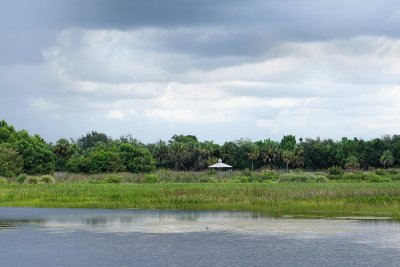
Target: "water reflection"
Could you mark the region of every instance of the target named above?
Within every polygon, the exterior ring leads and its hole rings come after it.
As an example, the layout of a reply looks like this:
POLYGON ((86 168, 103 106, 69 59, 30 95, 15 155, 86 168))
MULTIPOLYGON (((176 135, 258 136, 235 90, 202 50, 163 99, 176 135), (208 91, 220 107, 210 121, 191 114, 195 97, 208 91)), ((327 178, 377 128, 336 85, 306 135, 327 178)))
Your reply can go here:
POLYGON ((271 266, 398 266, 400 251, 400 223, 387 218, 359 217, 346 217, 323 219, 294 218, 293 216, 273 217, 247 212, 148 210, 111 210, 0 208, 0 252, 1 266, 184 266, 188 265, 199 266, 263 266, 267 264, 271 266))
POLYGON ((242 233, 256 235, 284 235, 303 238, 313 238, 323 235, 344 235, 350 232, 354 233, 367 229, 389 231, 400 233, 400 224, 388 218, 360 217, 341 217, 329 219, 315 219, 295 218, 288 216, 278 218, 250 212, 202 211, 156 210, 122 210, 66 209, 43 209, 21 208, 0 208, 0 230, 24 227, 34 224, 45 231, 67 232, 76 231, 86 231, 106 233, 130 233, 134 232, 147 233, 182 233, 212 231, 242 233))

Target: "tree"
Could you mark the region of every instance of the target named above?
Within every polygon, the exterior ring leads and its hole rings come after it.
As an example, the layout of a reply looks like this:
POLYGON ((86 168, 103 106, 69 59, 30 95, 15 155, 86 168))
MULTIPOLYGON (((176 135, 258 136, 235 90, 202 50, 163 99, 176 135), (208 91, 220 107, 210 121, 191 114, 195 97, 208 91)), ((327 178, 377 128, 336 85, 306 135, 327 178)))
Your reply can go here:
POLYGON ((304 149, 302 147, 298 146, 296 146, 293 152, 294 156, 293 159, 293 163, 297 168, 305 166, 304 165, 304 149))
POLYGON ((168 154, 168 146, 164 141, 160 140, 156 143, 147 145, 147 147, 150 151, 153 157, 156 161, 156 166, 159 168, 172 168, 173 166, 172 167, 171 161, 168 154))
POLYGON ((352 156, 349 156, 345 164, 345 168, 351 170, 353 170, 359 168, 360 165, 358 159, 355 155, 350 155, 352 156))
POLYGON ((136 173, 141 172, 150 172, 155 170, 155 161, 150 152, 147 148, 136 145, 136 146, 128 143, 120 145, 118 153, 121 159, 123 164, 128 171, 136 173))
POLYGON ((259 150, 257 146, 255 144, 251 143, 251 145, 249 147, 249 151, 247 152, 247 156, 249 160, 251 160, 252 171, 254 171, 254 161, 258 159, 259 157, 259 150))
POLYGON ((382 154, 380 158, 380 162, 384 168, 388 167, 393 165, 394 161, 394 158, 392 152, 389 150, 385 150, 382 154))
POLYGON ((279 143, 268 139, 266 140, 256 142, 256 144, 259 148, 260 152, 260 157, 264 163, 268 165, 271 168, 275 168, 280 154, 279 143))
POLYGON ((55 157, 55 161, 56 169, 59 170, 65 170, 66 166, 66 164, 73 153, 74 151, 73 147, 67 139, 63 138, 57 141, 55 146, 53 148, 53 152, 55 157))
POLYGON ((50 147, 39 135, 31 136, 26 131, 22 130, 16 134, 16 141, 12 145, 21 157, 22 157, 24 165, 22 170, 28 174, 47 174, 53 172, 55 167, 54 160, 54 155, 50 147))
POLYGON ((240 168, 238 163, 238 159, 239 147, 235 142, 225 142, 219 149, 219 153, 221 158, 228 164, 233 166, 236 168, 240 168))
POLYGON ((295 157, 295 155, 293 151, 285 150, 282 153, 282 160, 285 162, 286 166, 286 170, 288 170, 289 166, 289 164, 293 162, 295 157))
POLYGON ((283 137, 280 143, 280 146, 282 150, 286 150, 290 151, 294 150, 294 149, 296 145, 296 137, 293 135, 287 135, 283 137))
POLYGON ((23 160, 16 150, 5 144, 0 144, 0 176, 13 177, 14 177, 19 174, 22 170, 23 164, 23 160))
POLYGON ((88 158, 89 162, 88 163, 90 167, 89 168, 90 172, 94 173, 109 172, 116 172, 123 171, 125 168, 123 163, 118 153, 114 151, 101 148, 100 149, 96 149, 91 151, 89 154, 88 158))
POLYGON ((267 139, 267 140, 255 142, 259 148, 260 152, 260 157, 264 163, 268 165, 271 168, 275 168, 280 154, 279 143, 267 139))
POLYGON ((93 132, 88 133, 77 140, 77 145, 82 148, 85 149, 91 148, 101 144, 105 145, 111 143, 112 139, 105 134, 104 133, 100 133, 96 131, 91 131, 93 132))

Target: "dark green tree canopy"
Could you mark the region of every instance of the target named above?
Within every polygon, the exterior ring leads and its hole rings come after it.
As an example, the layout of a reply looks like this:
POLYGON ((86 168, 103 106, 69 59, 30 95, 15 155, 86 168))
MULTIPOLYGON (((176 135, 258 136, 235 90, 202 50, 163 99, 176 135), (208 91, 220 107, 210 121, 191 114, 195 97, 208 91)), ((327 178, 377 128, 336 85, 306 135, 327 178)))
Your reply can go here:
POLYGON ((91 131, 93 132, 88 133, 77 140, 77 145, 82 148, 85 149, 91 148, 96 146, 99 145, 106 145, 110 143, 111 143, 112 139, 105 134, 104 133, 100 133, 96 131, 91 131))
POLYGON ((211 141, 199 141, 195 135, 175 135, 167 142, 160 140, 158 142, 145 145, 129 134, 114 140, 105 134, 93 131, 75 141, 61 138, 54 144, 50 144, 37 135, 31 135, 25 130, 18 131, 3 119, 0 123, 0 175, 9 176, 14 176, 20 173, 35 174, 44 174, 59 171, 82 172, 86 173, 126 171, 133 172, 150 172, 158 168, 195 171, 206 170, 208 166, 216 163, 219 158, 236 169, 293 169, 304 168, 310 170, 325 170, 332 167, 337 168, 359 169, 400 167, 400 135, 386 136, 369 140, 343 138, 337 141, 330 139, 306 138, 297 143, 295 135, 285 135, 280 142, 266 139, 254 142, 245 138, 233 141, 227 141, 222 145, 216 144, 211 141))

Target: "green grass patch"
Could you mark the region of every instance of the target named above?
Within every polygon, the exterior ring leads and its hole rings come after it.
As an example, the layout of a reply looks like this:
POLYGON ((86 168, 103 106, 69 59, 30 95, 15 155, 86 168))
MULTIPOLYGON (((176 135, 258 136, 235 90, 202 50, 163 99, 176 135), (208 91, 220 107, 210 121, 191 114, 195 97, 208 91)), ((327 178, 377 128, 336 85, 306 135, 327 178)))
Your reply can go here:
POLYGON ((47 184, 0 184, 0 206, 49 207, 72 208, 117 208, 170 209, 211 210, 239 210, 283 214, 323 214, 327 216, 332 215, 378 215, 400 218, 400 182, 388 182, 384 183, 246 183, 189 183, 185 184, 171 183, 139 184, 101 184, 79 183, 47 184))

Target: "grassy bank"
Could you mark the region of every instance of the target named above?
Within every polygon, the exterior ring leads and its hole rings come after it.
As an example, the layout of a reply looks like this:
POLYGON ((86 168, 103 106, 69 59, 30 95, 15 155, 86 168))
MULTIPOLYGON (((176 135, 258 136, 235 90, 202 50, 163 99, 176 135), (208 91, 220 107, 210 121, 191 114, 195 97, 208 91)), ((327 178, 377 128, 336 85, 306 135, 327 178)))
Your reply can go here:
POLYGON ((0 185, 0 206, 51 207, 86 208, 138 208, 210 210, 240 210, 262 212, 277 214, 311 214, 328 216, 349 215, 367 215, 390 216, 400 219, 400 182, 389 182, 387 183, 252 183, 247 184, 227 183, 201 184, 197 183, 179 184, 171 183, 149 184, 100 184, 78 183, 48 184, 8 184, 0 185))

